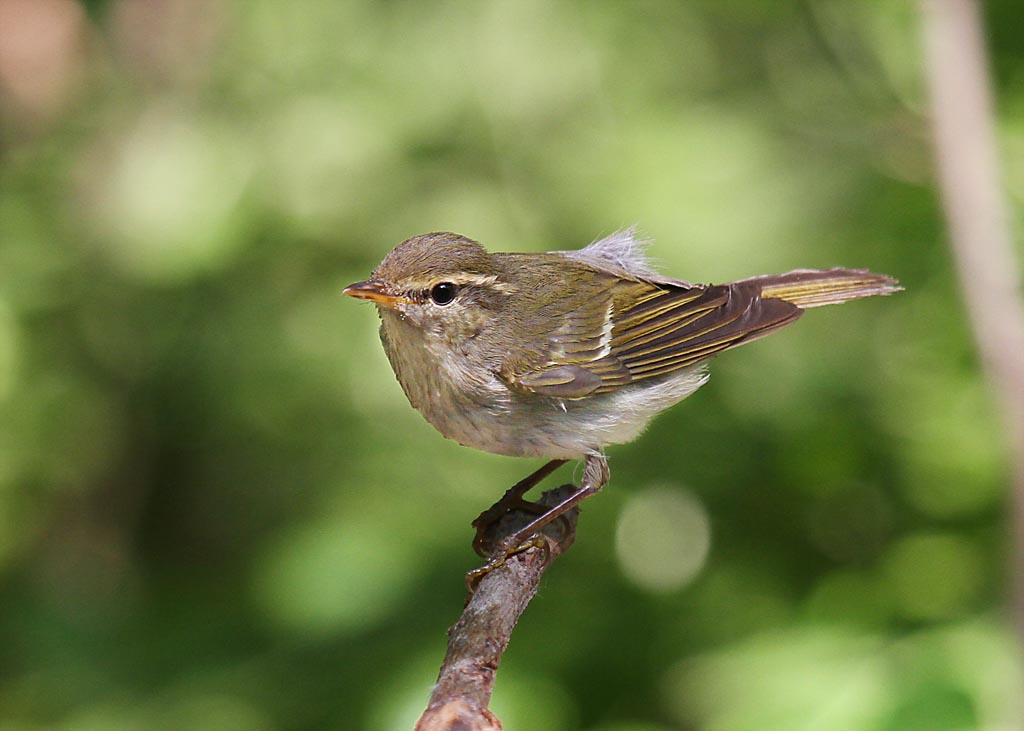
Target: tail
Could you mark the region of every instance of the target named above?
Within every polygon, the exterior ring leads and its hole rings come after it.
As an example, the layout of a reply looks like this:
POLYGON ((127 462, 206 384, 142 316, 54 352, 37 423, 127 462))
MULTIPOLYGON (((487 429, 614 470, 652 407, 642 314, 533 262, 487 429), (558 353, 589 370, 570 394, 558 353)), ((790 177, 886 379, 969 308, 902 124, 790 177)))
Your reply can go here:
POLYGON ((785 300, 802 309, 841 303, 852 300, 877 295, 886 295, 903 290, 896 279, 886 275, 876 274, 866 270, 836 268, 828 270, 796 270, 783 274, 754 277, 735 284, 754 284, 759 286, 762 298, 785 300))

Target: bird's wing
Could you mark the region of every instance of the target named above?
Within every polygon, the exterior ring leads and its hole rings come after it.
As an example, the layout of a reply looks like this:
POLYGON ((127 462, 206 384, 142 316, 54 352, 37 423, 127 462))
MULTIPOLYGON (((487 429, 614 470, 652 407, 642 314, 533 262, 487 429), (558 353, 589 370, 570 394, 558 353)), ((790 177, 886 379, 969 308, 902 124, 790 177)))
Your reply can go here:
MULTIPOLYGON (((638 381, 664 376, 707 359, 721 351, 762 336, 796 320, 803 312, 796 306, 780 299, 762 298, 760 285, 742 282, 711 286, 614 279, 565 311, 547 313, 552 324, 547 341, 531 352, 514 356, 505 363, 500 374, 511 387, 544 396, 573 399, 613 391, 638 381)), ((569 307, 563 298, 561 308, 569 307)))

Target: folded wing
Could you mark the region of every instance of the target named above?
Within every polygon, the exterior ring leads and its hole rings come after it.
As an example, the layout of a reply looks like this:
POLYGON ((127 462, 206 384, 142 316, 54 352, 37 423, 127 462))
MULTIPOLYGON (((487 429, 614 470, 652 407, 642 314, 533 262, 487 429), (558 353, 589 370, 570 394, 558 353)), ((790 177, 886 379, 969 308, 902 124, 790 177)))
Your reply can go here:
POLYGON ((610 279, 589 298, 557 319, 546 346, 525 359, 511 360, 501 375, 514 388, 544 396, 573 399, 612 391, 647 379, 660 378, 708 359, 722 351, 756 339, 794 322, 803 314, 803 308, 843 302, 853 299, 899 290, 894 279, 862 270, 835 269, 826 271, 805 270, 750 279, 723 285, 689 285, 683 282, 610 279))

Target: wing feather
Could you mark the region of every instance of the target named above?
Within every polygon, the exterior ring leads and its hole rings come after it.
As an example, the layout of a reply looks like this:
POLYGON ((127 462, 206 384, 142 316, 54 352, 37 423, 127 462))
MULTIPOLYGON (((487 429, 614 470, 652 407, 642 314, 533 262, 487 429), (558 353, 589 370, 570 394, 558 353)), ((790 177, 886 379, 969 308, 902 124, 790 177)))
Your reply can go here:
POLYGON ((525 362, 517 362, 514 370, 501 374, 512 386, 538 395, 570 399, 610 392, 639 381, 666 376, 707 359, 724 350, 762 336, 797 319, 803 313, 797 306, 780 299, 764 299, 757 284, 746 282, 715 286, 689 285, 684 283, 626 280, 606 275, 607 279, 571 311, 557 314, 547 343, 525 362))

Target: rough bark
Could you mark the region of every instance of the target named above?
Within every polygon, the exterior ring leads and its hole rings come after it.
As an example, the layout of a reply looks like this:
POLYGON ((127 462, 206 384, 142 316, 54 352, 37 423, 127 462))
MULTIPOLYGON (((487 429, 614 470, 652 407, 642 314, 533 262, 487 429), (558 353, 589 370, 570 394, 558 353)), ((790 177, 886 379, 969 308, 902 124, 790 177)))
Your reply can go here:
MULTIPOLYGON (((518 620, 536 593, 544 573, 557 557, 571 546, 574 540, 577 514, 573 512, 545 528, 537 545, 509 557, 505 562, 482 577, 470 591, 461 617, 449 631, 448 648, 427 708, 415 727, 415 731, 501 731, 501 723, 488 709, 499 664, 518 620)), ((517 511, 508 515, 493 527, 491 544, 496 545, 500 538, 527 524, 535 516, 517 511)), ((562 501, 576 489, 570 484, 544 494, 538 502, 550 506, 562 501)))

